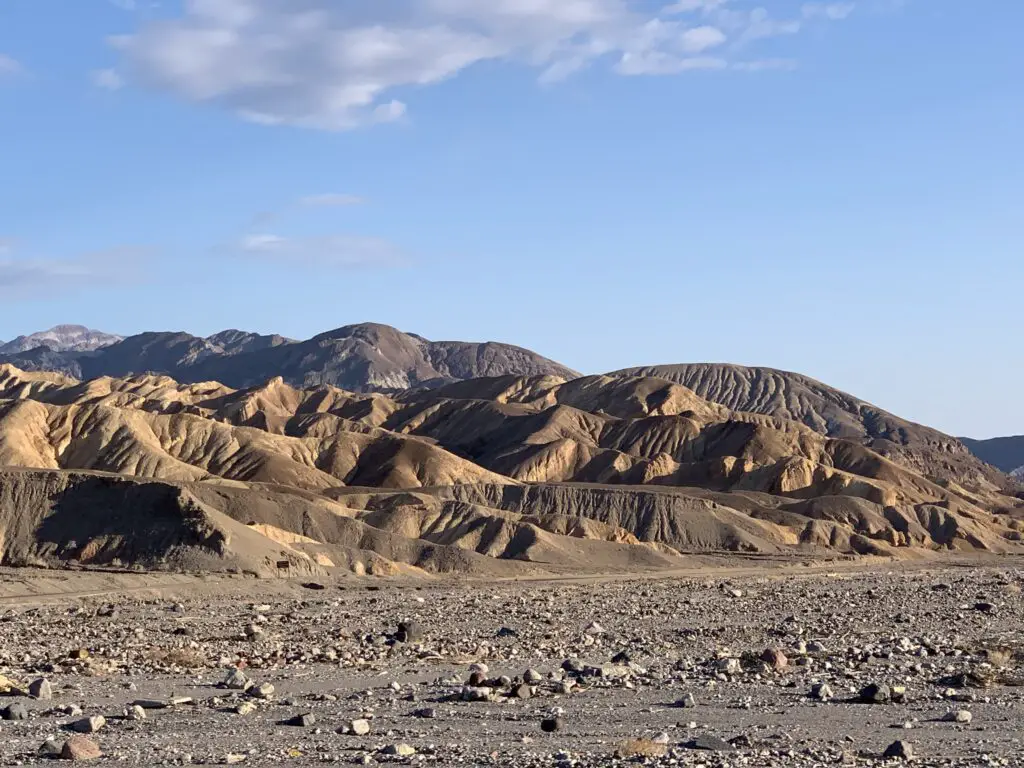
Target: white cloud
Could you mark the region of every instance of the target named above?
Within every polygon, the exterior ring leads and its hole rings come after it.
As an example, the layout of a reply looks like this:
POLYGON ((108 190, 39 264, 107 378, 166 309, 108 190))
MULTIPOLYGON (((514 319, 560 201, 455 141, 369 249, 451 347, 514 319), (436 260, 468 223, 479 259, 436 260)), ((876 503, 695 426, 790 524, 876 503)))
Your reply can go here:
POLYGON ((729 66, 738 49, 761 38, 798 33, 807 12, 794 19, 774 19, 764 9, 734 10, 730 0, 677 0, 659 10, 641 11, 642 4, 632 0, 185 0, 180 12, 167 18, 145 22, 135 33, 110 41, 123 54, 123 70, 130 80, 196 102, 206 102, 232 111, 248 120, 271 125, 286 124, 334 130, 399 120, 406 114, 405 94, 445 81, 480 63, 498 61, 535 69, 541 81, 554 82, 603 61, 620 74, 663 74, 729 66), (709 59, 705 52, 731 42, 726 57, 709 59))
POLYGON ((739 36, 739 42, 748 43, 756 40, 796 34, 801 30, 801 22, 797 20, 777 20, 771 17, 765 8, 757 8, 744 15, 745 17, 742 23, 742 30, 739 36))
POLYGON ((0 53, 0 77, 19 74, 23 71, 23 68, 19 62, 10 56, 0 53))
POLYGON ((268 233, 247 235, 229 249, 237 255, 262 258, 287 265, 346 269, 344 268, 392 267, 405 265, 407 261, 397 246, 382 238, 348 235, 337 235, 290 238, 268 233))
POLYGON ((824 3, 817 2, 813 3, 805 3, 802 7, 801 12, 803 17, 809 19, 825 19, 833 21, 838 21, 843 20, 850 16, 856 9, 856 4, 852 2, 842 2, 824 3))
POLYGON ((107 90, 115 91, 121 89, 124 85, 124 81, 121 75, 115 69, 103 69, 94 71, 90 75, 93 84, 97 87, 107 90))
POLYGON ((739 71, 752 72, 775 71, 792 71, 798 68, 798 62, 791 59, 761 59, 763 60, 741 61, 733 64, 732 68, 739 71))
POLYGON ((710 12, 720 8, 725 5, 726 0, 678 0, 663 9, 663 13, 668 14, 673 14, 690 13, 695 11, 710 12))
POLYGON ((299 204, 308 207, 346 207, 364 204, 365 200, 359 196, 347 194, 333 193, 324 194, 310 195, 300 199, 299 204))
POLYGON ((5 302, 43 300, 52 299, 54 295, 68 291, 127 283, 138 279, 143 263, 151 256, 145 248, 124 247, 86 254, 73 259, 12 258, 0 251, 0 292, 5 302))
POLYGON ((720 30, 712 26, 701 26, 686 30, 682 34, 680 40, 681 48, 687 53, 699 53, 722 44, 727 40, 726 35, 720 30))
POLYGON ((284 238, 279 236, 267 234, 257 234, 244 237, 240 245, 242 250, 252 252, 263 252, 272 253, 286 246, 289 242, 284 238))
POLYGON ((728 67, 728 62, 723 59, 712 57, 693 57, 681 58, 658 51, 654 51, 649 53, 636 55, 626 53, 616 67, 617 72, 624 75, 671 75, 694 70, 724 69, 728 67))

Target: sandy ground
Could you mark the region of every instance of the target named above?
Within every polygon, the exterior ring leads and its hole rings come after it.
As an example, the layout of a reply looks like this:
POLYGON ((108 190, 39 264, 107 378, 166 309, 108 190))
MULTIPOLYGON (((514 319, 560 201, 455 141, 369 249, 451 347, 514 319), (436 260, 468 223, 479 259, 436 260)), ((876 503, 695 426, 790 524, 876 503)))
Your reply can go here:
POLYGON ((0 706, 23 705, 28 719, 0 721, 0 765, 48 764, 38 750, 49 737, 59 749, 84 717, 102 715, 107 722, 89 737, 104 754, 94 762, 133 766, 197 764, 289 765, 346 764, 545 766, 665 765, 704 766, 800 766, 905 764, 881 755, 896 740, 910 745, 916 765, 1022 765, 1020 720, 1024 712, 1024 662, 1016 657, 1024 642, 1024 571, 1016 561, 964 561, 953 564, 849 567, 801 566, 767 570, 759 564, 642 579, 596 578, 519 582, 404 582, 346 579, 313 588, 292 582, 163 574, 0 571, 0 674, 16 685, 0 706), (859 703, 861 689, 873 683, 890 687, 895 702, 859 703), (53 699, 30 698, 18 691, 38 678, 50 681, 53 699), (145 720, 125 718, 126 707, 146 699, 145 720), (233 684, 250 683, 248 690, 221 687, 230 671, 242 668, 233 684), (407 643, 394 636, 402 621, 415 623, 407 643), (368 720, 368 734, 345 733, 356 719, 368 720), (559 730, 544 733, 541 721, 558 716, 559 730), (825 701, 810 694, 822 682, 832 691, 825 701), (314 716, 306 725, 283 724, 303 713, 314 716), (958 712, 970 712, 970 723, 947 720, 958 712), (679 706, 688 693, 695 706, 679 706))

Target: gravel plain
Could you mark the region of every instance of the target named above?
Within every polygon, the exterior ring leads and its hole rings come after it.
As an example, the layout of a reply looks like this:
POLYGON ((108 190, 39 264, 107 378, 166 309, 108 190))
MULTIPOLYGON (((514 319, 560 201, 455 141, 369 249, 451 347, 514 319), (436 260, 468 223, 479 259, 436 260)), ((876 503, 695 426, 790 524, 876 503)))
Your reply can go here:
POLYGON ((511 582, 423 582, 356 579, 304 584, 280 581, 0 571, 0 765, 38 765, 73 759, 103 765, 364 765, 603 766, 624 765, 732 767, 861 765, 1024 766, 1021 749, 1024 684, 1024 566, 1008 560, 971 565, 711 571, 682 577, 511 582))

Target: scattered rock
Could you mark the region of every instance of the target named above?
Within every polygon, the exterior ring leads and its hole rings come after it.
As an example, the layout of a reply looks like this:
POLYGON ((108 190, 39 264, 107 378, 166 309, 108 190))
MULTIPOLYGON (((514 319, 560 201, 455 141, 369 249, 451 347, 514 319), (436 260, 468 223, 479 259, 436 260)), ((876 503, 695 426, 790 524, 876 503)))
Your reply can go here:
POLYGON ((527 669, 522 676, 525 683, 533 685, 539 684, 543 680, 543 676, 537 671, 533 669, 527 669))
POLYGON ((145 710, 158 710, 167 708, 169 706, 167 701, 162 700, 144 699, 138 699, 131 703, 134 706, 138 706, 145 710))
POLYGON ((369 734, 371 729, 371 726, 369 721, 365 719, 354 719, 348 725, 347 731, 354 735, 361 736, 369 734))
POLYGON ((257 698, 264 699, 268 699, 272 697, 275 691, 275 686, 269 682, 249 687, 248 693, 257 698))
POLYGON ((887 704, 891 702, 892 698, 892 692, 888 685, 873 683, 861 689, 858 697, 861 702, 871 704, 887 704))
POLYGON ((61 759, 76 761, 83 761, 97 759, 102 757, 102 752, 96 742, 84 736, 77 735, 71 737, 63 744, 60 755, 61 759))
POLYGON ((387 745, 382 751, 384 754, 405 757, 416 755, 416 749, 409 745, 402 743, 387 745))
POLYGON ((914 757, 914 752, 912 746, 907 742, 897 740, 887 747, 883 754, 883 758, 890 759, 912 760, 914 757))
POLYGON ((695 738, 686 743, 685 746, 690 749, 710 751, 732 751, 736 748, 731 744, 717 737, 708 735, 703 735, 695 738))
POLYGON ((780 649, 774 648, 769 648, 762 653, 760 658, 770 667, 775 670, 780 670, 788 667, 788 658, 780 649))
POLYGON ((697 705, 695 697, 692 693, 686 693, 679 699, 675 703, 677 707, 686 708, 695 708, 697 705))
POLYGON ((398 642, 407 643, 411 643, 418 642, 422 637, 422 633, 418 623, 411 621, 403 621, 398 624, 398 629, 395 638, 398 642))
POLYGON ((717 669, 727 675, 739 675, 742 671, 742 664, 739 658, 722 658, 717 663, 717 669))
POLYGON ((553 717, 549 718, 546 718, 541 721, 541 730, 546 733, 553 733, 562 730, 564 726, 564 722, 561 717, 553 717))
POLYGON ((71 724, 71 728, 78 733, 95 733, 102 729, 106 724, 106 719, 101 715, 97 715, 84 718, 80 720, 76 721, 71 724))
POLYGON ((244 690, 251 685, 251 682, 246 674, 237 668, 229 671, 220 686, 230 690, 244 690))
POLYGON ((40 700, 49 700, 53 698, 52 689, 50 682, 44 678, 39 678, 32 681, 28 687, 28 693, 30 697, 40 700))
POLYGON ((29 713, 25 705, 20 702, 15 702, 0 711, 0 716, 3 720, 12 721, 23 721, 28 719, 29 713))
POLYGON ((62 752, 63 744, 52 737, 46 740, 38 749, 37 752, 41 757, 52 758, 59 758, 62 752))

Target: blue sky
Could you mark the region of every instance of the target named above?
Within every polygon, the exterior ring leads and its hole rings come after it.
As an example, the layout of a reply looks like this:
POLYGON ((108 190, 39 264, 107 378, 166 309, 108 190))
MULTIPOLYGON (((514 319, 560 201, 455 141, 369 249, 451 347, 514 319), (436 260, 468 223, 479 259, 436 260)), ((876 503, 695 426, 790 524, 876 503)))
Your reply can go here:
POLYGON ((588 373, 647 363, 725 361, 802 371, 903 415, 955 433, 981 437, 1023 432, 1020 296, 1024 281, 1024 50, 1019 44, 1024 4, 1013 1, 883 0, 808 3, 785 0, 208 0, 0 0, 0 340, 68 321, 122 333, 161 329, 207 334, 229 327, 299 336, 370 319, 436 339, 499 340, 525 345, 588 373))

